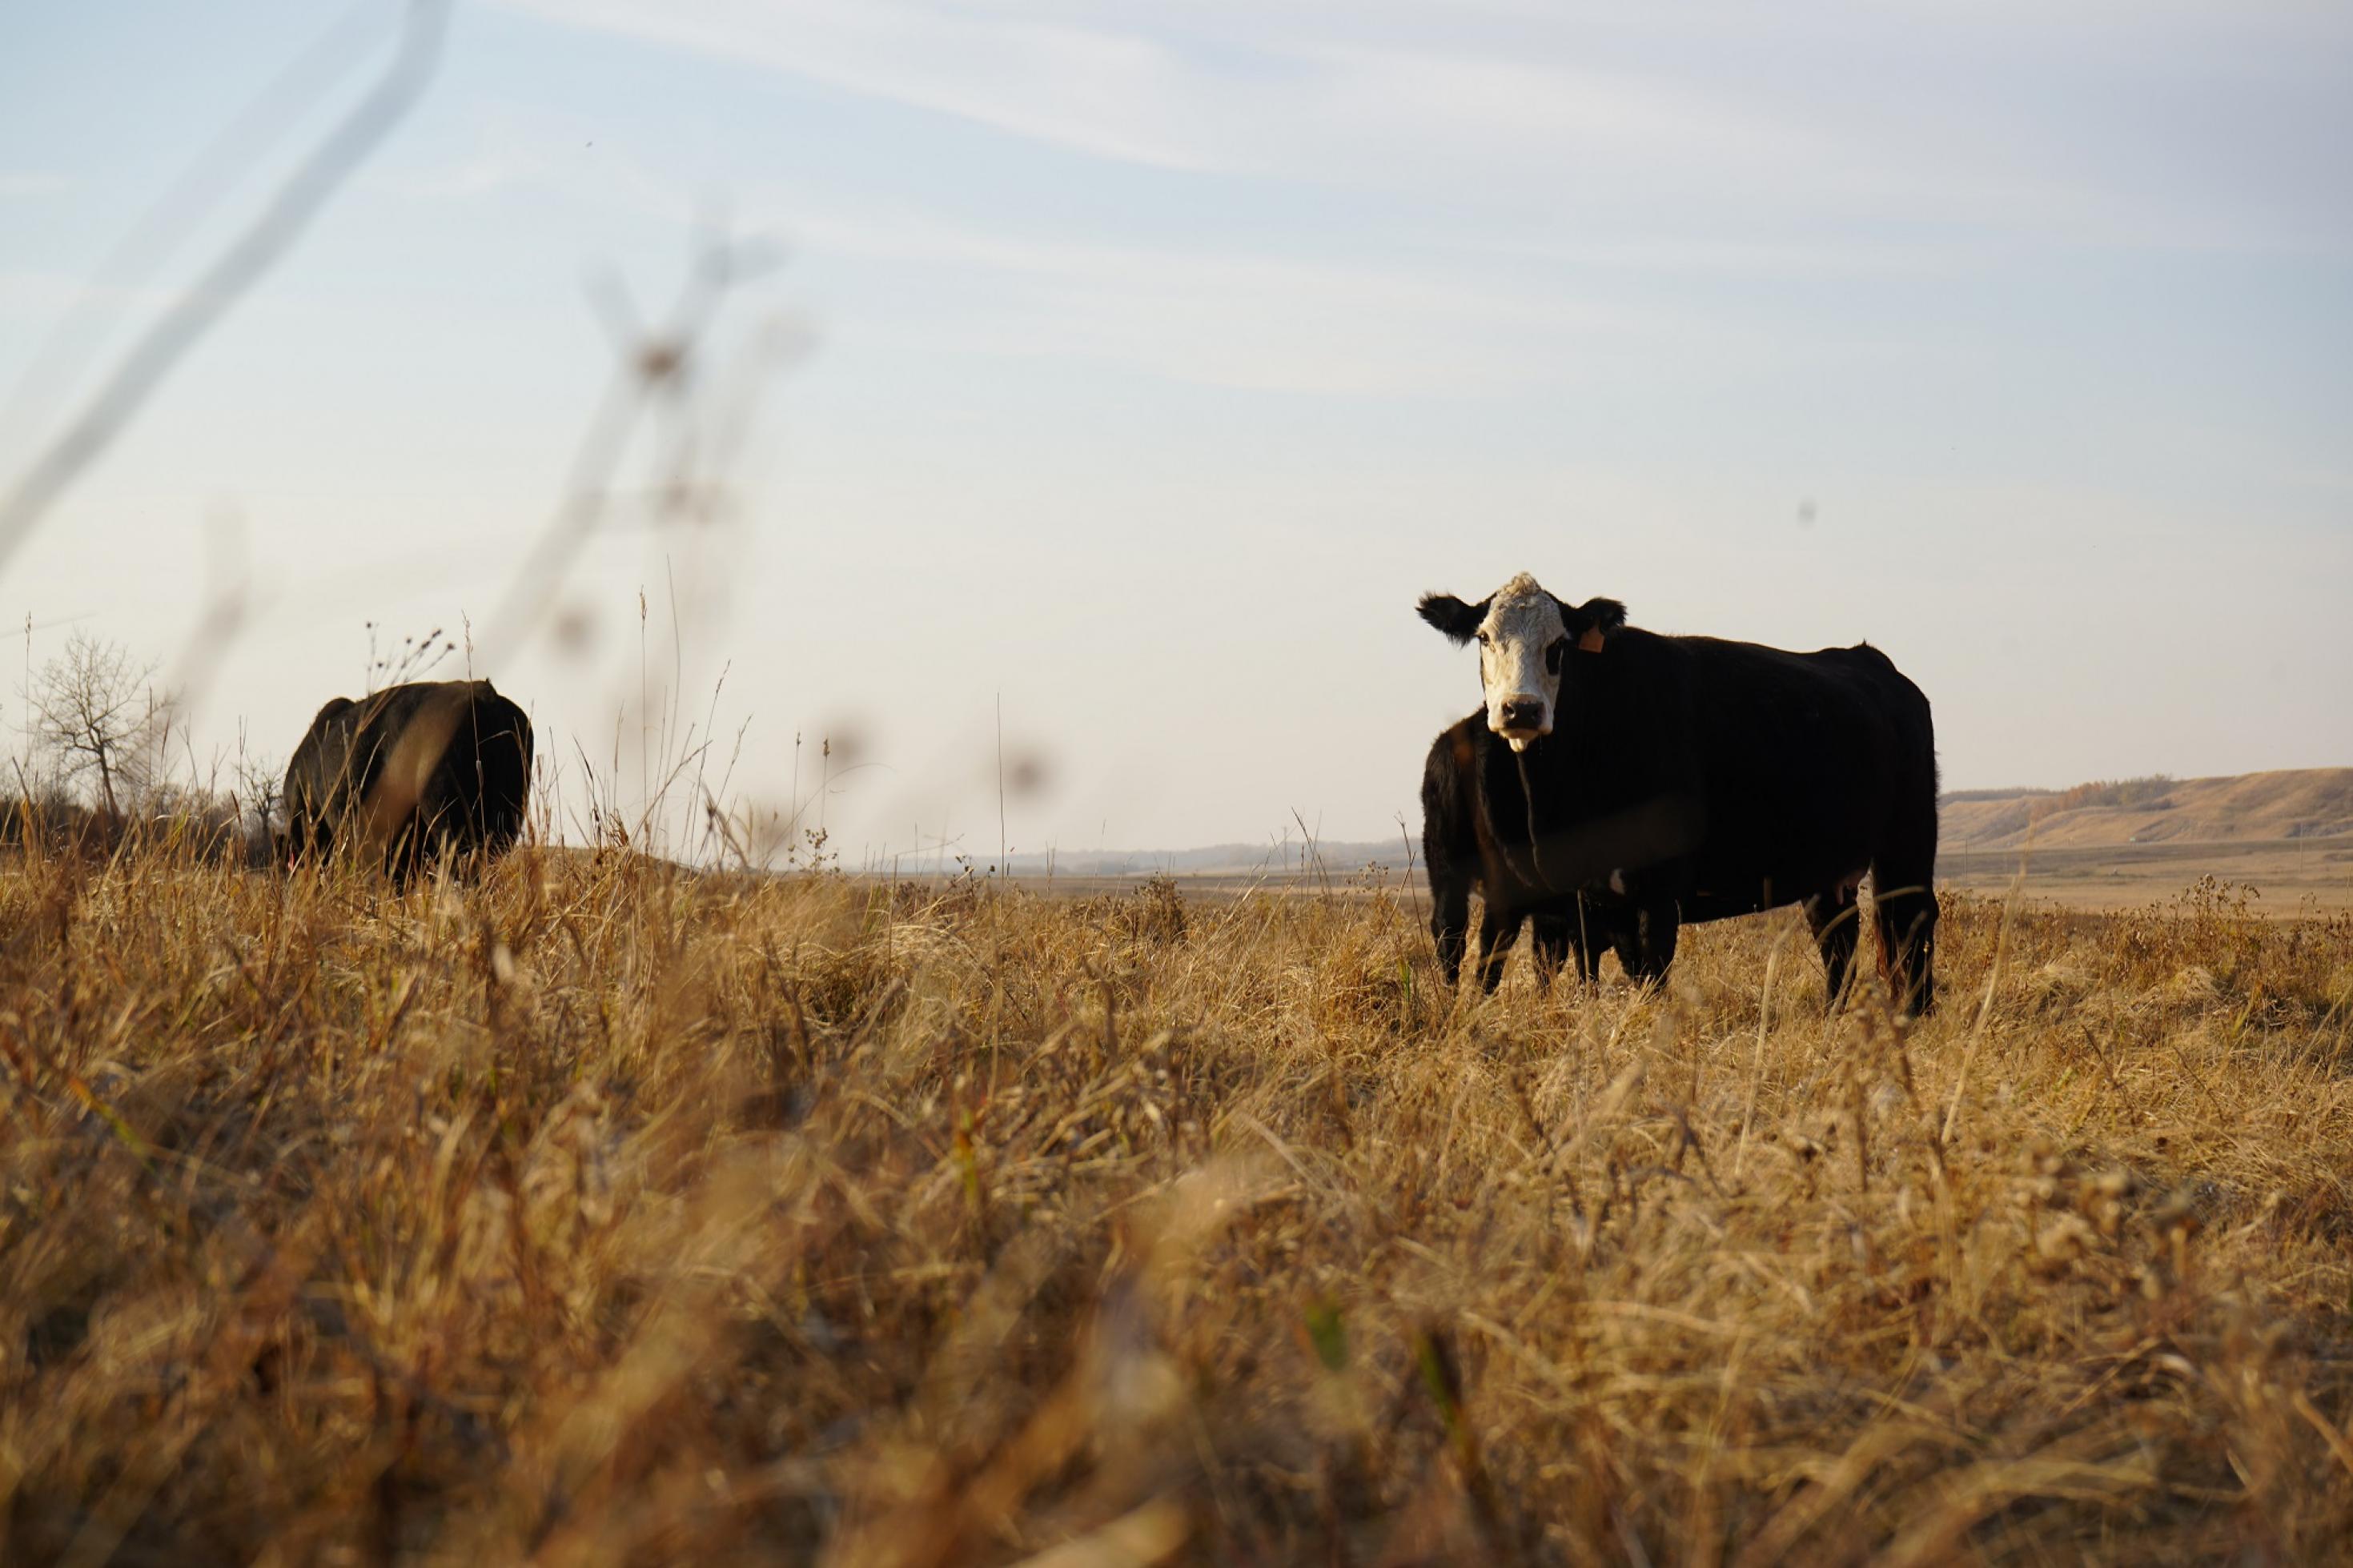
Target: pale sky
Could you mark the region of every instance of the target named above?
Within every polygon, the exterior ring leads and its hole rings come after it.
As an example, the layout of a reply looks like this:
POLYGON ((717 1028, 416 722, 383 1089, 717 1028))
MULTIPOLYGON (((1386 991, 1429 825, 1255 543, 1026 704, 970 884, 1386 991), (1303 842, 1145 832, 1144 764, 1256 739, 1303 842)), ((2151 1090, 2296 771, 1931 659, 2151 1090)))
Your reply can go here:
MULTIPOLYGON (((2339 4, 1595 5, 1398 1, 478 0, 459 5, 428 91, 262 287, 206 339, 0 576, 0 617, 37 668, 76 626, 184 670, 212 582, 247 560, 258 596, 196 708, 197 752, 236 743, 282 760, 320 701, 361 688, 368 637, 486 623, 557 499, 613 354, 589 279, 616 276, 645 312, 673 297, 699 221, 778 241, 783 264, 727 302, 715 345, 806 342, 765 384, 721 525, 649 531, 628 508, 564 567, 558 611, 596 628, 584 654, 542 629, 487 673, 534 711, 543 752, 620 764, 634 795, 643 691, 744 742, 734 791, 775 805, 792 794, 795 733, 855 731, 865 763, 824 805, 848 859, 952 837, 986 861, 997 842, 993 736, 1047 761, 1047 787, 1008 806, 1015 848, 1169 847, 1283 835, 1377 839, 1412 821, 1428 738, 1478 701, 1476 665, 1413 616, 1425 588, 1478 597, 1523 568, 1565 596, 1624 598, 1637 625, 1810 647, 1872 639, 1931 696, 1949 787, 2353 763, 2353 14, 2339 4)), ((385 58, 397 8, 364 3, 342 25, 312 5, 24 0, 0 14, 0 484, 11 483, 134 331, 194 276, 385 58), (193 167, 239 174, 195 226, 171 219, 193 167)))

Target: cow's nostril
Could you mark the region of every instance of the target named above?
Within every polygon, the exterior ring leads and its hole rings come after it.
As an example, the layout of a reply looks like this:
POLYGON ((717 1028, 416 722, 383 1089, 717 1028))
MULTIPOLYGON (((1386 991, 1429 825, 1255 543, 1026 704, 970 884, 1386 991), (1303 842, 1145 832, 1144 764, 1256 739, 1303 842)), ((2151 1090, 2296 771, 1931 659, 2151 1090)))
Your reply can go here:
POLYGON ((1543 703, 1535 701, 1508 701, 1501 705, 1501 715, 1505 728, 1516 730, 1539 728, 1543 716, 1543 703))

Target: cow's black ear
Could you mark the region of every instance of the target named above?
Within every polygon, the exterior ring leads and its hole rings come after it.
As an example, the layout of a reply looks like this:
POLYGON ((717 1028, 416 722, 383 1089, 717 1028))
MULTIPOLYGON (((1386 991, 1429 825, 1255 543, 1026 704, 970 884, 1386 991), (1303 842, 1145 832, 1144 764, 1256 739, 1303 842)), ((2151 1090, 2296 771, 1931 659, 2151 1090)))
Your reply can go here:
POLYGON ((1420 617, 1457 644, 1466 643, 1474 637, 1486 614, 1486 604, 1470 605, 1452 595, 1431 594, 1422 596, 1418 607, 1420 617))
POLYGON ((1607 637, 1620 630, 1625 625, 1626 608, 1622 603, 1612 599, 1598 597, 1588 601, 1581 606, 1573 606, 1555 596, 1555 601, 1566 628, 1581 650, 1589 653, 1599 653, 1605 647, 1607 637))
POLYGON ((1627 608, 1623 603, 1611 598, 1597 597, 1588 601, 1575 612, 1585 628, 1608 636, 1624 628, 1627 617, 1627 608))

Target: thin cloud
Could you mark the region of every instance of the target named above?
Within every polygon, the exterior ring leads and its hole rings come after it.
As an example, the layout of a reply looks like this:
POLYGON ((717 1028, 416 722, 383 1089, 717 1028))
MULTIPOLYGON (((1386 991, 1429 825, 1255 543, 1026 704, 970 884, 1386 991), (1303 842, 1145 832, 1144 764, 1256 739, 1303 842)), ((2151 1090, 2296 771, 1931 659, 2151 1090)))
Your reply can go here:
POLYGON ((111 285, 54 270, 17 269, 0 271, 0 316, 43 321, 88 304, 112 311, 146 310, 168 306, 179 299, 179 290, 163 287, 111 285))
POLYGON ((1772 352, 1772 338, 1717 321, 1459 273, 1421 273, 1364 263, 1274 258, 1234 251, 1180 251, 995 233, 905 213, 880 215, 815 211, 796 226, 810 255, 931 265, 999 277, 1009 290, 986 321, 959 322, 944 340, 940 324, 927 320, 913 328, 930 347, 1022 357, 1062 357, 1121 363, 1187 383, 1271 391, 1366 395, 1455 395, 1601 372, 1626 360, 1681 350, 1722 357, 1772 352))
POLYGON ((0 199, 26 199, 60 194, 71 188, 72 182, 62 174, 42 171, 16 171, 0 170, 0 199))
POLYGON ((1601 72, 1556 62, 1440 53, 1348 37, 1208 47, 1136 25, 1113 28, 1010 7, 985 15, 889 0, 512 0, 518 7, 558 22, 726 58, 942 113, 1097 157, 1172 170, 1356 181, 1405 154, 1409 167, 1500 156, 1504 171, 1608 152, 1650 163, 1717 165, 1733 170, 1838 163, 1841 150, 1827 139, 1672 81, 1631 71, 1601 72))
POLYGON ((485 148, 441 169, 398 179, 396 185, 403 194, 422 197, 465 198, 496 195, 543 179, 551 166, 550 160, 518 147, 485 148))
POLYGON ((702 0, 678 5, 642 4, 636 0, 512 0, 518 8, 565 24, 779 70, 832 86, 973 121, 1020 136, 1114 160, 1178 170, 1210 166, 1184 124, 1189 97, 1183 65, 1172 51, 1147 38, 1059 23, 956 15, 880 0, 810 0, 772 5, 764 0, 702 0))
MULTIPOLYGON (((2216 5, 2173 5, 2121 50, 2106 31, 2011 11, 1991 18, 1933 5, 1899 17, 1822 6, 1775 17, 1771 31, 1736 8, 1664 18, 1601 10, 1386 4, 1077 7, 1047 0, 955 9, 903 0, 508 0, 548 20, 704 55, 966 121, 1067 151, 1148 168, 1435 195, 1458 209, 1567 213, 1613 234, 1654 220, 1661 207, 1705 216, 1730 238, 1789 242, 1794 229, 1898 223, 1948 236, 1971 229, 2073 243, 2179 246, 2259 228, 2284 246, 2316 243, 2308 220, 2284 222, 2327 172, 2314 153, 2270 195, 2242 176, 2280 163, 2261 126, 2222 125, 2203 178, 2154 177, 2144 135, 2099 143, 2081 133, 2105 112, 2153 133, 2167 122, 2149 109, 2209 58, 2284 69, 2316 37, 2343 41, 2344 30, 2300 11, 2259 16, 2232 33, 2216 5), (2036 93, 2057 72, 2089 82, 2094 96, 2036 93)), ((2326 95, 2291 82, 2286 96, 2326 129, 2326 95)))

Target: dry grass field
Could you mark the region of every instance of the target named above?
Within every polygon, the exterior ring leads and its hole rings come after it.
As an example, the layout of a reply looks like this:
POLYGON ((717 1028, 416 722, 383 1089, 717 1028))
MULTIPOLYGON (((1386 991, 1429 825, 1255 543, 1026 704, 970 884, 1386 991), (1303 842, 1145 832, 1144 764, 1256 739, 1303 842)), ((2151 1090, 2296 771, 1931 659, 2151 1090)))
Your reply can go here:
POLYGON ((1442 993, 1409 892, 1187 900, 1165 883, 1090 896, 687 874, 646 858, 522 853, 480 881, 390 889, 341 873, 278 878, 143 849, 96 863, 33 855, 0 874, 0 1555, 6 1563, 1250 1563, 2343 1561, 2353 1514, 2353 916, 2254 919, 2221 887, 2120 917, 1951 899, 1936 1016, 1898 1026, 1872 994, 1831 1016, 1793 915, 1694 928, 1666 991, 1533 992, 1523 962, 1492 1002, 1442 993))

